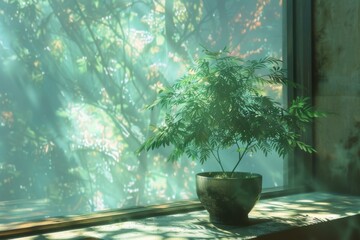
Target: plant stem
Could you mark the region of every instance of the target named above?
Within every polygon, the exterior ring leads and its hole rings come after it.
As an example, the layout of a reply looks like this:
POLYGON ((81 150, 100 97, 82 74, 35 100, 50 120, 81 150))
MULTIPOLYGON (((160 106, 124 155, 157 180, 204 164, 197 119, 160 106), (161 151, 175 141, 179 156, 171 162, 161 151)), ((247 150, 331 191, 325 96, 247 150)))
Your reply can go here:
POLYGON ((221 162, 219 154, 219 148, 218 146, 217 153, 217 157, 211 149, 211 152, 215 159, 217 161, 221 168, 222 172, 226 172, 225 171, 221 162))
MULTIPOLYGON (((234 167, 230 175, 231 176, 232 176, 235 170, 243 158, 244 156, 247 152, 249 148, 252 143, 252 141, 248 142, 245 148, 242 153, 239 150, 239 157, 238 161, 234 167)), ((240 150, 240 147, 237 141, 236 143, 237 146, 240 150)))
POLYGON ((216 152, 217 154, 217 158, 223 172, 225 172, 225 171, 222 165, 219 151, 220 149, 219 145, 216 152))

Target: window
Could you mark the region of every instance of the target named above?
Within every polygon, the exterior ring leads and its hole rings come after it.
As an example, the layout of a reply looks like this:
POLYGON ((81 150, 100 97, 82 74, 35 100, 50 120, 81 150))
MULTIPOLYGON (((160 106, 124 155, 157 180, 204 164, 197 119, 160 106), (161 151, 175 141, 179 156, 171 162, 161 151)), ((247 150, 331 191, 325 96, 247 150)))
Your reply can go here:
MULTIPOLYGON (((152 101, 161 87, 170 84, 184 73, 185 69, 202 51, 202 45, 214 50, 229 47, 233 54, 248 58, 255 58, 269 55, 280 58, 284 55, 283 0, 198 0, 194 1, 174 0, 117 1, 113 0, 41 1, 15 1, 5 0, 0 5, 0 75, 0 201, 16 202, 18 206, 39 206, 39 215, 28 214, 28 218, 81 214, 105 209, 122 208, 195 198, 194 173, 217 168, 211 159, 203 166, 184 158, 175 164, 166 163, 167 149, 160 150, 138 156, 134 153, 149 131, 148 125, 157 122, 160 114, 143 110, 144 106, 152 101)), ((262 155, 258 154, 244 160, 240 168, 244 171, 258 172, 264 175, 264 188, 283 186, 285 182, 283 169, 284 161, 274 154, 265 162, 262 155)), ((265 90, 282 102, 287 92, 279 86, 269 86, 265 90)), ((10 210, 9 215, 16 214, 10 210)))

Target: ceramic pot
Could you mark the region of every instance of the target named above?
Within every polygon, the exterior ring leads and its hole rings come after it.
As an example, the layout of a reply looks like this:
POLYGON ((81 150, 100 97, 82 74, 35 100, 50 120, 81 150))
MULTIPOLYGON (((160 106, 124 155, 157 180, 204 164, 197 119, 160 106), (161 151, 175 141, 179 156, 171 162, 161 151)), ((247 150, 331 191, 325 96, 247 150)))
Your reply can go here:
POLYGON ((262 177, 260 174, 243 172, 234 172, 231 177, 221 177, 224 176, 223 172, 204 172, 196 175, 196 189, 198 197, 204 207, 209 213, 211 222, 228 225, 246 225, 248 222, 248 214, 257 202, 259 200, 262 188, 262 177))

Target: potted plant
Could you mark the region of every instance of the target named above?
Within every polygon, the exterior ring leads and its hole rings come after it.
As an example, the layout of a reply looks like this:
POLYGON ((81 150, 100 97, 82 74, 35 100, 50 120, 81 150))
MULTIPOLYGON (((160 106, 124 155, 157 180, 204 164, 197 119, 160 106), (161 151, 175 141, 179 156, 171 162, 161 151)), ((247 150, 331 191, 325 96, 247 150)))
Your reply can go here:
POLYGON ((247 154, 251 152, 262 151, 265 155, 274 149, 281 156, 285 156, 287 152, 297 147, 306 152, 315 152, 314 148, 300 140, 301 133, 305 130, 305 125, 314 118, 323 115, 311 108, 307 98, 298 97, 286 108, 262 92, 265 86, 276 84, 288 84, 285 72, 281 65, 281 60, 271 57, 255 60, 245 60, 231 55, 225 50, 214 52, 204 49, 204 56, 197 60, 193 67, 170 87, 165 88, 159 93, 158 98, 147 108, 152 109, 159 106, 164 110, 165 117, 161 125, 153 127, 153 133, 142 145, 139 151, 155 149, 164 146, 172 145, 173 149, 168 159, 175 162, 184 154, 203 163, 211 157, 215 159, 221 169, 217 172, 207 172, 196 174, 196 190, 200 200, 210 215, 211 222, 226 224, 237 224, 246 223, 248 219, 248 214, 259 198, 262 186, 262 175, 254 173, 238 172, 237 167, 247 154), (222 159, 219 151, 223 149, 235 149, 239 158, 235 159, 222 159), (223 160, 234 161, 233 169, 224 169, 223 160))

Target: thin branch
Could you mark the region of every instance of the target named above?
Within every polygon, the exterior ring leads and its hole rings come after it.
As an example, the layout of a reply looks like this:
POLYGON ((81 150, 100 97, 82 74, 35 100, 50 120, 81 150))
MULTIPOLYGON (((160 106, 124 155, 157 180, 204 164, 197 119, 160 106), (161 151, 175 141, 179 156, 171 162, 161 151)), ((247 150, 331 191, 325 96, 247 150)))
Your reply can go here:
MULTIPOLYGON (((232 176, 235 170, 243 158, 246 153, 247 153, 248 149, 250 149, 250 145, 251 147, 254 145, 251 146, 252 142, 251 140, 250 142, 248 142, 245 148, 242 153, 239 151, 239 157, 238 161, 234 167, 231 173, 231 177, 232 176)), ((240 146, 238 142, 236 142, 236 144, 238 148, 239 149, 240 149, 240 146)))
MULTIPOLYGON (((107 68, 108 64, 106 63, 106 59, 95 35, 95 34, 91 28, 90 23, 88 22, 86 17, 81 8, 80 4, 76 1, 74 1, 75 5, 77 8, 79 12, 81 18, 84 22, 87 29, 90 35, 94 42, 96 48, 100 57, 100 61, 101 61, 104 72, 107 77, 112 84, 112 86, 118 89, 119 91, 119 88, 112 77, 108 74, 108 70, 107 68)), ((104 84, 104 86, 108 92, 114 91, 116 89, 111 89, 113 88, 107 86, 107 84, 104 84)), ((113 96, 117 96, 116 94, 113 96)))
POLYGON ((226 172, 225 171, 221 162, 219 154, 219 146, 217 150, 217 155, 215 155, 215 154, 211 148, 210 147, 211 151, 211 152, 215 159, 218 163, 220 166, 222 170, 222 172, 226 172))

